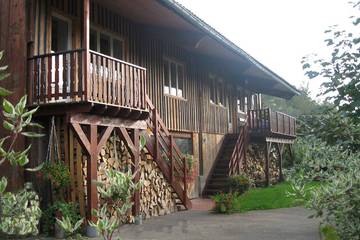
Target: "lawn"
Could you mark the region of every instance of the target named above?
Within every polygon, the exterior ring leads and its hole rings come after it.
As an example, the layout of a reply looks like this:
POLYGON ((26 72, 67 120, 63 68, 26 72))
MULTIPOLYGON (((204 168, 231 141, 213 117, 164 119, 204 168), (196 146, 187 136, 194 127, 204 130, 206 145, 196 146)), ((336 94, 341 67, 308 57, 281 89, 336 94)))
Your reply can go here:
MULTIPOLYGON (((286 182, 279 184, 270 187, 264 188, 259 188, 251 189, 247 192, 238 198, 235 202, 235 212, 244 212, 252 210, 261 210, 281 208, 287 208, 297 206, 300 204, 294 198, 287 196, 287 192, 291 189, 290 184, 286 182)), ((319 185, 319 183, 312 183, 307 187, 313 187, 319 185)))

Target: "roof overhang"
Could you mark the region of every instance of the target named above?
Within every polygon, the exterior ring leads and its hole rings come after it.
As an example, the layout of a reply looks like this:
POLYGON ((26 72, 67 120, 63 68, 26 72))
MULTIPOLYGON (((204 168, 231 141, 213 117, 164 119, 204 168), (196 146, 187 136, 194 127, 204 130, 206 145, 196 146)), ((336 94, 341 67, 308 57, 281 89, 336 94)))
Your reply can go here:
POLYGON ((110 6, 115 9, 127 18, 142 25, 146 25, 152 35, 163 39, 170 38, 183 48, 195 53, 218 60, 218 62, 227 62, 232 64, 223 65, 233 76, 237 76, 238 79, 250 89, 257 92, 289 99, 300 92, 286 81, 233 43, 186 8, 173 0, 156 0, 151 1, 147 0, 118 0, 114 1, 106 0, 101 0, 102 3, 110 6))

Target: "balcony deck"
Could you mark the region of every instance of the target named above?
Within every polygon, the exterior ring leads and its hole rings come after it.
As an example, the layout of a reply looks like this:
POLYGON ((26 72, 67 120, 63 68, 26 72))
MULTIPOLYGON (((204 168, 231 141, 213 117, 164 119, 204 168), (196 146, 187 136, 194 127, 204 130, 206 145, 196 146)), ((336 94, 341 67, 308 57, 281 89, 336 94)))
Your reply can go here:
POLYGON ((146 92, 146 69, 93 51, 89 51, 87 57, 89 60, 89 71, 84 71, 87 65, 84 60, 86 51, 82 49, 40 55, 32 57, 28 59, 29 72, 28 77, 28 89, 29 105, 33 107, 40 106, 39 114, 55 114, 67 111, 82 112, 88 112, 119 117, 138 119, 145 119, 149 113, 145 100, 146 92))
POLYGON ((262 137, 283 139, 287 139, 292 140, 296 138, 296 119, 293 117, 283 113, 271 110, 267 108, 267 109, 248 110, 248 124, 249 128, 250 136, 256 138, 262 137))

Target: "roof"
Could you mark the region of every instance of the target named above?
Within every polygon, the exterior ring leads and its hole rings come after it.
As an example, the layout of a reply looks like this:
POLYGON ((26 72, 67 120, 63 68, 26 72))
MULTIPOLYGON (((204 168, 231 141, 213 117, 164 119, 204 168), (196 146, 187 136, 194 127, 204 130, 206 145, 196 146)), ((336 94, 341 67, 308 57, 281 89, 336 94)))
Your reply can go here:
MULTIPOLYGON (((272 95, 273 95, 285 98, 290 98, 295 95, 299 95, 300 93, 297 89, 285 80, 268 68, 254 58, 239 47, 216 30, 185 7, 177 2, 173 0, 156 0, 193 25, 198 28, 205 33, 211 38, 223 45, 225 47, 229 49, 240 57, 245 59, 251 63, 252 67, 254 67, 259 71, 266 75, 271 79, 282 86, 281 92, 276 92, 276 88, 274 89, 275 91, 263 92, 272 95)), ((256 88, 255 84, 251 85, 256 88)))

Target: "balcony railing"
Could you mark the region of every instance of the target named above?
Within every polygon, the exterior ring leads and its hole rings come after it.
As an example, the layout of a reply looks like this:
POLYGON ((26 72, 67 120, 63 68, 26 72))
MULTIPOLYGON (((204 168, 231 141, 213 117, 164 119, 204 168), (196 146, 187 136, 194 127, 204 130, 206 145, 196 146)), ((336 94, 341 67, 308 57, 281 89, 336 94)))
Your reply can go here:
POLYGON ((270 109, 259 109, 255 110, 248 110, 248 122, 250 131, 254 133, 270 135, 283 135, 291 137, 296 137, 296 119, 293 117, 283 113, 275 111, 271 111, 270 109))
POLYGON ((84 50, 80 49, 69 51, 40 55, 28 59, 29 69, 29 86, 28 90, 29 102, 32 105, 39 105, 51 103, 92 102, 116 106, 142 110, 146 109, 145 97, 146 93, 146 69, 102 54, 92 51, 89 52, 89 74, 88 78, 84 78, 84 50))

